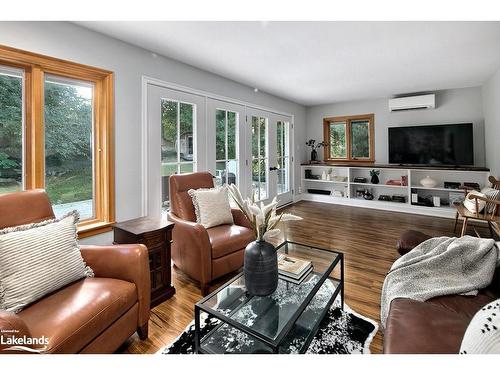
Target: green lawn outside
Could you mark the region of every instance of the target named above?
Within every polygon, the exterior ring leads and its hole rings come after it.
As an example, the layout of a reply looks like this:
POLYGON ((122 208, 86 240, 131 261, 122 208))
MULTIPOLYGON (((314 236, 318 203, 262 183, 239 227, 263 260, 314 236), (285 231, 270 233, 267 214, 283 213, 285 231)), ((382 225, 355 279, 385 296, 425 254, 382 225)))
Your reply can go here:
MULTIPOLYGON (((177 165, 175 164, 162 164, 161 167, 161 175, 164 176, 171 176, 169 175, 177 174, 177 165)), ((192 162, 187 164, 181 164, 181 173, 186 173, 193 172, 193 166, 192 162)))
POLYGON ((46 182, 46 190, 53 204, 60 204, 92 199, 93 195, 92 176, 92 169, 83 169, 80 171, 67 173, 61 176, 55 176, 47 177, 46 182))

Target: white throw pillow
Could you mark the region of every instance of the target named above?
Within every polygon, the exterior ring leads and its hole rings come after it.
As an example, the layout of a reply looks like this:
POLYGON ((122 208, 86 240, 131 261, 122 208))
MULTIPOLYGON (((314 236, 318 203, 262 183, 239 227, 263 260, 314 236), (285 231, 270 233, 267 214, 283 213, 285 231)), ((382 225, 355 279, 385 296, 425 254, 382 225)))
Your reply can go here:
POLYGON ((210 189, 198 189, 196 190, 192 189, 187 192, 192 198, 196 216, 197 222, 202 225, 207 229, 216 226, 224 224, 233 224, 233 218, 230 206, 227 187, 224 186, 210 189))
POLYGON ((85 265, 77 243, 77 224, 79 216, 76 210, 59 219, 48 220, 43 222, 8 228, 0 230, 0 309, 17 313, 29 304, 34 302, 46 295, 61 288, 70 283, 85 277, 93 277, 93 271, 85 265))
POLYGON ((468 326, 461 344, 460 350, 460 354, 500 354, 500 298, 482 307, 474 316, 468 326))
MULTIPOLYGON (((488 199, 495 200, 500 200, 500 190, 497 190, 490 187, 486 187, 481 190, 481 193, 485 194, 488 199)), ((487 213, 491 214, 495 209, 497 204, 493 203, 489 203, 485 206, 486 210, 486 214, 487 213)))
POLYGON ((486 198, 486 195, 480 192, 476 191, 472 191, 468 193, 466 198, 463 203, 466 208, 471 212, 474 213, 479 213, 485 208, 486 204, 486 202, 482 200, 478 199, 478 211, 476 212, 476 201, 474 198, 470 198, 471 193, 472 194, 486 198))

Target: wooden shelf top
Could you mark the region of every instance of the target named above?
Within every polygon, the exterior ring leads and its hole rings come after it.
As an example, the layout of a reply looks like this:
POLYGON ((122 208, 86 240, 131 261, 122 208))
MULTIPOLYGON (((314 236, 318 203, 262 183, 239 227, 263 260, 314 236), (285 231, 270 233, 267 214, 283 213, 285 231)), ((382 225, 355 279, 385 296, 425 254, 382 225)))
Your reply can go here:
POLYGON ((491 170, 489 168, 481 167, 476 167, 472 166, 468 167, 462 166, 436 166, 407 165, 387 164, 381 164, 359 163, 325 163, 321 162, 319 163, 302 163, 301 166, 309 166, 313 167, 315 166, 330 167, 353 168, 367 168, 378 169, 376 168, 385 169, 383 168, 392 169, 399 169, 403 170, 410 169, 435 170, 443 170, 466 171, 471 171, 488 172, 491 170))
POLYGON ((114 224, 113 227, 138 235, 149 232, 170 228, 174 226, 174 223, 167 220, 166 218, 141 217, 139 218, 130 220, 114 224))

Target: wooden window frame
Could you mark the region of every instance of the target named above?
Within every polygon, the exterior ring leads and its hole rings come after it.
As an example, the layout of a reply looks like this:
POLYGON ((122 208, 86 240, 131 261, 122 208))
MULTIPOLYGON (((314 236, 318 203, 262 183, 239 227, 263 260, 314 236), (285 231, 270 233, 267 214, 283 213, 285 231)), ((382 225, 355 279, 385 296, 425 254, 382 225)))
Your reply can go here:
POLYGON ((323 119, 323 126, 324 140, 328 145, 330 142, 330 122, 345 122, 346 126, 346 158, 335 158, 330 156, 330 146, 324 147, 324 161, 329 162, 333 162, 364 163, 375 163, 374 125, 374 113, 370 114, 330 117, 323 119), (367 120, 369 124, 369 158, 351 158, 351 121, 367 120))
POLYGON ((113 72, 89 66, 0 45, 0 65, 24 69, 24 138, 23 142, 24 150, 23 171, 24 190, 45 188, 44 97, 44 75, 50 74, 94 83, 93 109, 94 113, 93 135, 94 149, 93 165, 94 171, 93 179, 94 189, 94 217, 78 224, 78 234, 81 238, 109 231, 115 219, 114 170, 114 79, 113 72))

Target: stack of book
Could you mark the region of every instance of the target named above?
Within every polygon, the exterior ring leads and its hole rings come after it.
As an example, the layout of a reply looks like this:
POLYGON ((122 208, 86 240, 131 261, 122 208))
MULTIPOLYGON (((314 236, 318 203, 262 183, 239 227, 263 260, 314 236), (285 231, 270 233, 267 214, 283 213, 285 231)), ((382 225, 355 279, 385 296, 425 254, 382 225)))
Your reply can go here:
POLYGON ((278 266, 280 278, 284 280, 299 284, 312 272, 313 268, 312 262, 293 257, 286 254, 279 254, 278 259, 278 266))

